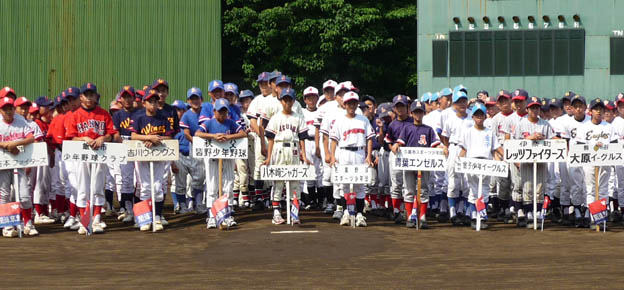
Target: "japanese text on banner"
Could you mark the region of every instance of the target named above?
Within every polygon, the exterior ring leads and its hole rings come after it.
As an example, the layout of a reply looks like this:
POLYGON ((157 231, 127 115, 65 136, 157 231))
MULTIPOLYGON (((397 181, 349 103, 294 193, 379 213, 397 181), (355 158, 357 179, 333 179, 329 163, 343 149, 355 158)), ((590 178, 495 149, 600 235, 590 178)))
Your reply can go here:
POLYGON ((577 144, 571 144, 569 153, 568 154, 568 164, 570 167, 589 166, 611 166, 624 165, 624 144, 614 143, 609 144, 605 144, 601 147, 593 145, 577 144))
POLYGON ((225 142, 218 142, 214 140, 197 137, 193 137, 193 142, 192 157, 197 158, 220 159, 248 159, 248 139, 246 138, 233 139, 225 142))
POLYGON ((92 163, 119 164, 124 164, 128 161, 127 148, 124 144, 118 143, 103 143, 98 150, 93 150, 85 141, 63 141, 62 160, 65 161, 72 161, 92 163))
POLYGON ((397 170, 422 171, 446 171, 446 158, 442 149, 435 148, 415 147, 402 147, 394 160, 390 165, 392 169, 397 170))
POLYGON ((365 165, 336 165, 336 167, 332 169, 331 179, 332 183, 337 184, 371 184, 373 181, 373 169, 365 165))
POLYGON ((178 140, 162 140, 160 145, 154 146, 147 148, 142 141, 135 140, 123 141, 127 148, 128 161, 175 161, 179 159, 179 147, 178 140))
POLYGON ((302 165, 271 165, 269 166, 261 166, 260 169, 261 176, 260 180, 292 181, 313 180, 316 180, 315 170, 314 166, 302 165))
POLYGON ((45 166, 49 166, 48 160, 47 147, 46 143, 34 143, 24 146, 17 146, 20 152, 16 155, 14 155, 9 152, 5 150, 0 150, 0 170, 7 169, 25 168, 30 167, 45 166))
POLYGON ((557 162, 565 162, 567 157, 567 145, 565 140, 555 139, 551 139, 549 140, 507 140, 504 144, 504 159, 506 162, 521 163, 529 163, 536 162, 540 163, 557 162))
POLYGON ((456 165, 456 172, 467 174, 482 175, 487 176, 508 177, 508 163, 501 161, 491 160, 487 159, 469 158, 460 158, 456 165))

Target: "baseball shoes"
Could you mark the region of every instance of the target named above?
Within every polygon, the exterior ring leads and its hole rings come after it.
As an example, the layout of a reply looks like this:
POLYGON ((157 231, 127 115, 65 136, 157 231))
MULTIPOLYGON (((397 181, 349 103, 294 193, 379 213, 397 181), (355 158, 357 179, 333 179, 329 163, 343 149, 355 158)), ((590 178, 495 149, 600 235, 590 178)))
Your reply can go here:
POLYGON ((405 219, 404 218, 402 213, 400 212, 398 212, 393 214, 392 219, 395 223, 396 224, 403 224, 405 219))
POLYGON ((120 222, 121 221, 130 213, 124 209, 126 208, 120 208, 119 214, 118 214, 117 218, 120 222))
POLYGON ((526 227, 527 223, 527 218, 524 213, 522 209, 521 208, 518 212, 517 217, 517 221, 516 223, 517 227, 526 227))
POLYGON ((363 211, 364 213, 371 212, 372 210, 371 206, 369 201, 365 200, 365 205, 363 211))
POLYGON ((68 215, 65 213, 63 213, 59 215, 59 220, 61 224, 64 224, 68 218, 68 215))
POLYGON ((358 213, 356 216, 356 226, 359 227, 367 227, 366 221, 366 217, 363 216, 362 213, 358 213))
POLYGON ((620 212, 616 210, 616 211, 611 212, 609 216, 609 222, 613 222, 616 223, 621 221, 622 220, 622 216, 620 212))
POLYGON ((150 224, 147 224, 140 226, 140 231, 149 231, 151 226, 151 222, 150 224))
POLYGON ((414 220, 410 218, 410 220, 409 218, 406 222, 406 227, 409 228, 416 228, 416 225, 414 220))
POLYGON ((563 214, 562 221, 562 225, 565 226, 573 226, 574 224, 574 216, 569 214, 563 214))
POLYGON ((454 215, 456 216, 451 217, 451 222, 453 226, 461 226, 463 225, 462 221, 462 217, 458 215, 454 215))
POLYGON ((198 206, 197 204, 195 211, 197 215, 203 215, 207 213, 207 207, 205 205, 201 204, 199 204, 198 206))
POLYGON ((93 223, 92 225, 92 229, 94 234, 104 233, 105 226, 104 226, 101 221, 100 223, 93 223))
POLYGON ((34 223, 37 224, 50 224, 55 222, 55 220, 43 214, 38 214, 35 216, 34 223))
POLYGON ((161 221, 155 221, 153 224, 153 225, 155 229, 155 231, 163 231, 164 229, 163 225, 161 221))
POLYGON ((449 218, 448 212, 440 212, 438 216, 437 221, 441 223, 445 223, 448 222, 449 218))
POLYGON ((39 233, 36 229, 34 225, 33 226, 32 221, 30 221, 25 225, 23 230, 25 235, 30 236, 37 236, 39 233))
POLYGON ((237 226, 237 224, 233 217, 229 216, 231 217, 226 218, 223 222, 223 225, 227 226, 228 228, 232 227, 237 226))
POLYGON ((301 221, 298 219, 292 219, 293 226, 295 224, 301 224, 301 221))
POLYGON ((105 208, 106 208, 105 212, 105 216, 108 217, 112 216, 112 215, 114 212, 114 210, 113 210, 111 205, 107 202, 105 208))
POLYGON ((161 216, 160 219, 161 224, 164 226, 165 226, 169 225, 168 221, 163 217, 165 216, 161 216))
POLYGON ((180 203, 176 204, 173 210, 173 213, 176 214, 180 214, 181 208, 180 204, 178 204, 180 203))
MULTIPOLYGON (((334 219, 340 220, 343 216, 343 210, 342 206, 338 205, 335 210, 332 217, 334 219)), ((329 209, 329 206, 328 207, 329 209)))
POLYGON ((69 216, 66 220, 63 226, 64 228, 68 229, 73 225, 75 221, 75 217, 69 216))
POLYGON ((505 209, 503 208, 501 208, 497 214, 497 221, 499 222, 503 222, 505 221, 506 213, 505 209))
POLYGON ((330 214, 334 213, 334 205, 332 203, 328 203, 325 208, 324 213, 326 214, 330 214))
POLYGON ((579 217, 575 217, 574 221, 574 225, 576 228, 580 228, 584 227, 583 218, 579 217))
POLYGON ((286 221, 282 218, 281 214, 277 213, 273 215, 272 224, 277 225, 284 224, 285 222, 286 221))
POLYGON ((107 224, 103 221, 99 221, 101 222, 99 223, 102 228, 105 229, 107 228, 107 224))
POLYGON ((420 223, 420 229, 430 229, 430 227, 427 222, 426 220, 421 220, 420 223))
POLYGON ((190 212, 189 208, 188 208, 183 202, 180 206, 179 214, 186 214, 190 212))
POLYGON ((207 224, 207 229, 216 229, 216 219, 214 217, 210 217, 209 219, 208 217, 207 224))
POLYGON ((533 227, 533 225, 534 217, 532 212, 528 212, 527 217, 527 223, 526 228, 530 228, 529 229, 533 227))
POLYGON ((250 208, 251 206, 249 201, 244 201, 243 204, 243 206, 241 207, 246 208, 250 208))
POLYGON ((348 212, 343 212, 342 216, 340 220, 340 225, 343 226, 349 226, 350 222, 350 216, 348 212))
POLYGON ((465 226, 470 226, 471 224, 471 218, 469 216, 465 215, 463 215, 462 218, 462 224, 465 226))
POLYGON ((589 228, 589 227, 591 223, 591 221, 589 217, 585 217, 587 218, 583 218, 583 227, 585 228, 589 228))
POLYGON ((71 230, 77 230, 82 226, 78 218, 76 218, 75 217, 74 222, 69 228, 71 230))
POLYGON ((236 207, 238 207, 239 203, 238 205, 238 200, 236 199, 234 199, 231 206, 236 207))
POLYGON ((252 211, 260 211, 264 209, 264 206, 262 201, 255 201, 252 207, 252 211))
POLYGON ((83 226, 80 224, 78 231, 77 231, 79 235, 83 235, 87 234, 87 229, 83 226))
POLYGON ((134 221, 134 217, 132 213, 126 213, 126 214, 122 220, 120 220, 124 223, 129 223, 134 221))
POLYGON ((511 224, 515 222, 514 219, 514 215, 510 210, 506 210, 505 212, 504 219, 504 223, 509 224, 511 224))
POLYGON ((2 229, 2 233, 3 237, 10 238, 17 237, 18 235, 18 231, 13 227, 6 227, 2 229))

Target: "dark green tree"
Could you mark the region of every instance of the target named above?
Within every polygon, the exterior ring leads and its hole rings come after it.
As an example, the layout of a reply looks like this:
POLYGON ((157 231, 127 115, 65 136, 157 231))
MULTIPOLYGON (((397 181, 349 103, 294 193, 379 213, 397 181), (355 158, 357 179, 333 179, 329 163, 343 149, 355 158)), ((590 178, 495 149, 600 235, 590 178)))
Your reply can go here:
POLYGON ((417 39, 416 22, 416 1, 398 0, 377 1, 373 0, 271 0, 226 0, 223 9, 223 49, 224 77, 237 81, 245 87, 254 85, 255 76, 262 71, 279 70, 293 78, 296 90, 300 93, 305 86, 312 85, 319 88, 324 80, 331 78, 337 81, 351 80, 360 89, 362 94, 370 94, 386 100, 399 93, 414 93, 417 81, 416 52, 417 39))

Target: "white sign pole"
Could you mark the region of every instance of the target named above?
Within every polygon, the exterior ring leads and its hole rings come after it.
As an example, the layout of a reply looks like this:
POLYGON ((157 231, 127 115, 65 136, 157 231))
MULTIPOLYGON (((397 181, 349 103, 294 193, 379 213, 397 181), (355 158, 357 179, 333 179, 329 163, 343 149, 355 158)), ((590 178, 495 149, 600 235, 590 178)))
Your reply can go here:
POLYGON ((89 209, 88 207, 90 217, 88 225, 89 229, 86 236, 90 235, 89 233, 93 234, 93 223, 94 217, 93 213, 94 199, 95 184, 97 180, 97 176, 96 175, 98 164, 93 162, 90 166, 91 173, 90 177, 91 179, 90 186, 89 205, 89 209))
MULTIPOLYGON (((16 202, 20 203, 20 209, 21 207, 20 197, 19 188, 19 182, 18 173, 17 169, 13 169, 14 181, 14 187, 16 202)), ((20 238, 22 238, 23 234, 23 223, 21 223, 17 226, 19 237, 20 238)), ((24 218, 25 217, 22 217, 22 221, 24 218)))
MULTIPOLYGON (((477 200, 482 197, 482 188, 483 176, 481 173, 479 176, 478 193, 477 200)), ((481 220, 480 213, 477 209, 476 217, 477 215, 476 226, 476 231, 480 231, 481 224, 481 220)))
MULTIPOLYGON (((353 230, 354 229, 356 228, 355 221, 355 215, 351 215, 350 220, 353 230)), ((354 192, 354 184, 350 184, 350 193, 354 192)), ((357 213, 357 201, 356 203, 356 215, 357 213)), ((348 210, 347 211, 348 213, 348 210)))
POLYGON ((156 204, 155 197, 154 178, 154 166, 153 161, 149 161, 150 169, 150 174, 151 186, 150 184, 151 189, 152 209, 152 232, 156 232, 155 226, 156 216, 155 210, 156 204))
POLYGON ((286 189, 287 209, 287 224, 293 225, 292 222, 290 214, 291 212, 291 203, 290 199, 291 195, 290 190, 290 181, 285 181, 286 185, 286 189))
POLYGON ((533 163, 533 230, 537 230, 537 179, 537 163, 535 160, 533 163))

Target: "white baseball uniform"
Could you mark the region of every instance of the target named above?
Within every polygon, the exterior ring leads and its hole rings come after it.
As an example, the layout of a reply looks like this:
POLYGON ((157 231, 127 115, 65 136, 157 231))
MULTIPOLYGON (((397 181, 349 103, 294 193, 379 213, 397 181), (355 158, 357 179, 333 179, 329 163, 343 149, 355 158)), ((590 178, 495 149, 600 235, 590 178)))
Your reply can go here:
MULTIPOLYGON (((624 165, 615 166, 617 198, 620 203, 620 207, 624 207, 624 165)), ((618 116, 613 120, 612 125, 619 139, 619 144, 624 144, 624 119, 622 116, 618 116)))
MULTIPOLYGON (((572 205, 578 207, 585 203, 585 193, 584 172, 583 167, 568 167, 568 175, 570 187, 570 200, 572 205)), ((584 119, 580 121, 576 120, 572 115, 566 119, 562 119, 561 123, 563 128, 562 135, 563 138, 570 139, 570 144, 574 144, 576 142, 578 129, 586 122, 590 122, 591 118, 588 116, 584 116, 584 119)), ((561 204, 566 205, 562 199, 561 204)))
MULTIPOLYGON (((465 157, 469 158, 490 159, 494 156, 491 153, 501 147, 501 146, 495 133, 492 129, 486 128, 479 130, 474 126, 465 131, 459 143, 459 147, 465 149, 466 153, 465 157)), ((479 175, 473 174, 468 174, 467 178, 469 185, 468 203, 475 204, 478 197, 479 175)), ((484 203, 487 203, 489 199, 489 190, 488 186, 490 177, 485 175, 482 180, 482 195, 484 203)), ((476 213, 474 213, 472 218, 476 218, 476 213)))
MULTIPOLYGON (((25 169, 17 169, 18 177, 18 185, 17 198, 11 197, 11 185, 15 186, 13 169, 0 170, 0 204, 12 202, 16 200, 20 202, 20 207, 23 209, 31 209, 33 205, 30 193, 31 193, 31 187, 28 182, 28 178, 25 173, 25 169)), ((21 140, 34 135, 34 128, 26 122, 23 118, 14 118, 13 122, 10 125, 5 122, 0 122, 0 142, 8 142, 21 140)))

